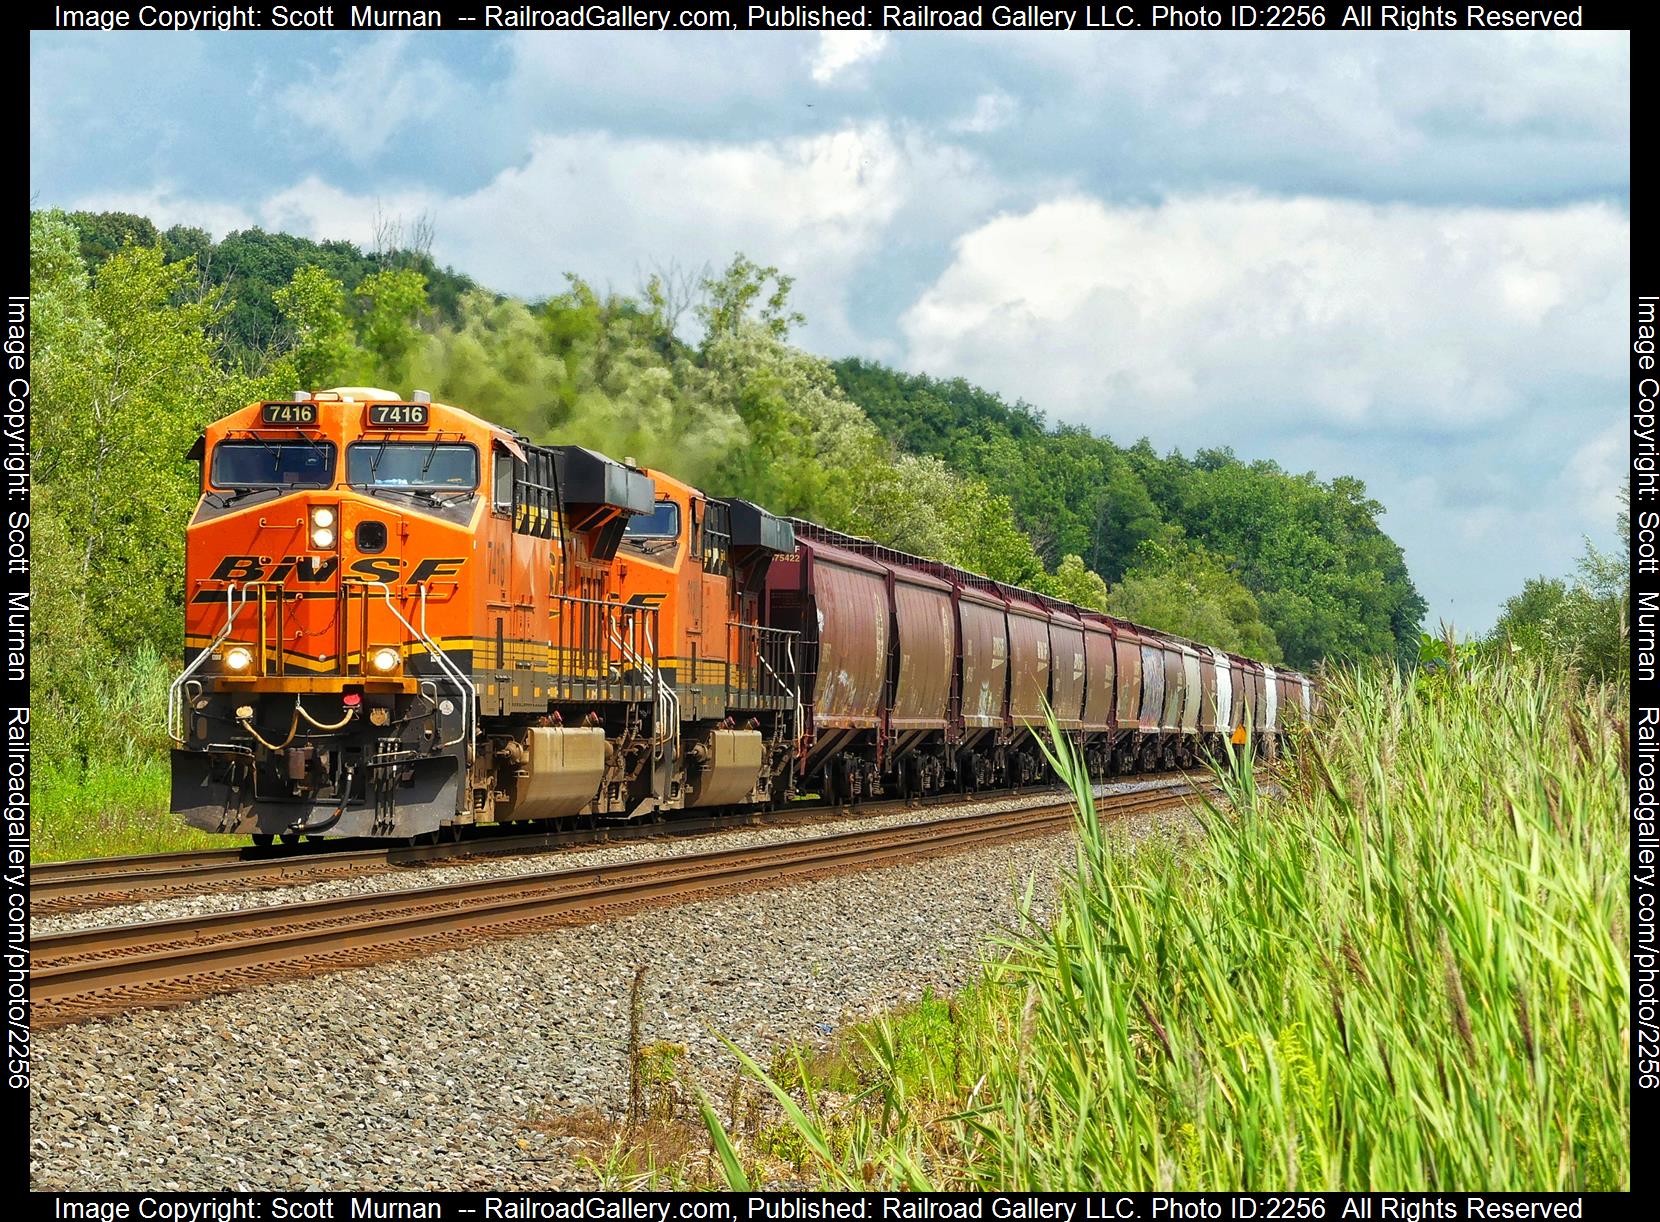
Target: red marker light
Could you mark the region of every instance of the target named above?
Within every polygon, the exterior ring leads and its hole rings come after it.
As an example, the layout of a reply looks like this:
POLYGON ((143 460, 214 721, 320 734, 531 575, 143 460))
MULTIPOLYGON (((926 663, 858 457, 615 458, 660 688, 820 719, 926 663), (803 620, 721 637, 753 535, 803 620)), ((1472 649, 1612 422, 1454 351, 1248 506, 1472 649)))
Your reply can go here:
POLYGON ((343 705, 349 708, 356 707, 361 704, 362 696, 358 693, 347 693, 342 696, 343 705))

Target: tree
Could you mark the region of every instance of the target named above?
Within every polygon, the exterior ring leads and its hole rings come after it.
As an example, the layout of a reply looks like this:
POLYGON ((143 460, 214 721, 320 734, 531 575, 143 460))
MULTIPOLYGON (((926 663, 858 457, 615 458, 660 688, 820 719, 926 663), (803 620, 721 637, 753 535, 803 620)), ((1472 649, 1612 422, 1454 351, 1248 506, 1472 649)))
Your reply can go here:
POLYGON ((700 283, 706 298, 694 310, 705 331, 705 344, 731 334, 748 322, 756 323, 773 338, 780 341, 787 339, 790 329, 805 322, 805 315, 788 308, 788 297, 795 278, 780 273, 776 267, 758 265, 739 252, 720 277, 706 277, 700 283), (761 306, 752 320, 751 309, 760 300, 761 306))
POLYGON ((1143 546, 1134 565, 1109 595, 1108 608, 1113 614, 1147 626, 1271 662, 1282 661, 1282 653, 1272 629, 1265 623, 1257 601, 1232 572, 1227 561, 1190 540, 1171 544, 1150 543, 1143 546))
POLYGON ((76 212, 68 216, 67 221, 74 226, 78 235, 80 256, 88 269, 95 269, 107 259, 130 245, 152 247, 157 245, 160 239, 154 223, 145 217, 123 212, 76 212))
POLYGON ((1038 586, 1041 591, 1079 606, 1099 611, 1107 611, 1110 602, 1107 583, 1095 572, 1086 567, 1081 557, 1074 555, 1065 556, 1053 574, 1038 586))
POLYGON ((338 383, 365 361, 365 355, 354 340, 344 289, 340 282, 317 266, 298 267, 287 285, 275 291, 272 298, 291 334, 289 354, 302 387, 310 389, 338 383))
POLYGON ((1290 661, 1308 667, 1324 656, 1416 655, 1418 627, 1427 608, 1410 581, 1401 550, 1377 525, 1383 510, 1359 481, 1340 477, 1324 484, 1312 475, 1291 475, 1272 462, 1243 463, 1227 448, 1199 449, 1191 460, 1176 452, 1160 457, 1144 439, 1124 449, 1077 426, 1048 426, 1041 412, 963 382, 902 373, 856 359, 835 365, 842 386, 896 446, 911 453, 934 454, 1004 497, 1047 563, 1075 553, 1110 584, 1122 579, 1146 543, 1190 539, 1237 562, 1236 578, 1254 597, 1290 661))
POLYGON ((422 273, 406 268, 386 268, 364 278, 356 291, 363 308, 360 330, 361 342, 373 360, 377 379, 401 385, 408 380, 410 359, 423 339, 418 324, 430 311, 426 293, 426 278, 422 273))
MULTIPOLYGON (((1527 580, 1521 592, 1508 600, 1485 644, 1500 651, 1567 662, 1587 673, 1603 678, 1621 678, 1629 672, 1629 570, 1622 556, 1604 553, 1586 538, 1574 581, 1542 577, 1527 580)), ((1621 536, 1629 535, 1629 491, 1625 489, 1616 525, 1621 536)))
POLYGON ((107 259, 90 278, 67 246, 74 232, 57 213, 31 217, 32 290, 43 300, 36 321, 35 470, 54 514, 72 527, 77 550, 73 573, 36 573, 38 579, 77 582, 83 611, 119 651, 146 643, 171 650, 176 645, 182 572, 182 530, 197 496, 197 471, 183 456, 205 423, 259 396, 278 378, 293 379, 292 365, 274 364, 267 380, 253 380, 219 363, 213 331, 225 308, 217 295, 195 296, 196 270, 190 261, 167 263, 159 247, 128 246, 107 259))
POLYGON ((163 659, 177 656, 181 630, 183 531, 198 494, 198 471, 184 456, 204 423, 294 380, 293 366, 277 361, 261 381, 221 361, 217 327, 225 309, 217 294, 203 294, 193 260, 167 261, 160 246, 126 245, 88 273, 75 226, 60 212, 36 212, 30 217, 34 394, 31 445, 35 475, 31 588, 35 611, 31 639, 37 749, 44 764, 83 766, 94 753, 126 750, 116 741, 159 712, 145 705, 135 721, 123 714, 119 675, 133 671, 133 660, 149 659, 148 676, 166 686, 163 659))

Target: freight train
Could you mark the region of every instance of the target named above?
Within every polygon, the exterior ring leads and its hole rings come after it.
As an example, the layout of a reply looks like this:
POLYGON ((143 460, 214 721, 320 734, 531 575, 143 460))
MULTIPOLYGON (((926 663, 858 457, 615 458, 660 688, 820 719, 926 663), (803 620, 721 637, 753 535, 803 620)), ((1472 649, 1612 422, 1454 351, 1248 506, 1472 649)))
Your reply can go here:
POLYGON ((1045 773, 1036 738, 1048 708, 1097 776, 1193 763, 1231 739, 1272 756, 1289 720, 1312 710, 1309 678, 733 500, 713 497, 670 476, 573 445, 543 445, 427 396, 348 386, 251 404, 208 426, 190 455, 201 463, 201 494, 186 534, 185 663, 169 694, 173 809, 193 827, 268 843, 277 837, 430 838, 478 825, 557 820, 635 820, 690 808, 768 807, 811 794, 836 802, 1033 783, 1045 773))

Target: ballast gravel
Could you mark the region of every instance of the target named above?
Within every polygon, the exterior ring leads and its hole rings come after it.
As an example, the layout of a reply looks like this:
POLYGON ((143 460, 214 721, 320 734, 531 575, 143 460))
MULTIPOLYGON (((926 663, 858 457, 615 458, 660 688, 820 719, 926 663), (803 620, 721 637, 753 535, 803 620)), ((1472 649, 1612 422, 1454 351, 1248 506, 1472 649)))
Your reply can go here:
MULTIPOLYGON (((718 1101, 737 1068, 719 1037, 729 1037, 764 1064, 790 1042, 817 1043, 841 1025, 921 994, 959 989, 973 977, 988 935, 1009 927, 1028 878, 1040 913, 1052 902, 1055 881, 1074 861, 1073 836, 1066 832, 775 889, 740 892, 591 925, 462 947, 452 954, 398 962, 37 1033, 34 1039, 30 1145, 31 1186, 37 1190, 581 1189, 598 1185, 590 1148, 558 1120, 627 1110, 631 986, 640 967, 640 1042, 684 1045, 684 1061, 718 1101)), ((1117 820, 1110 833, 1122 845, 1194 834, 1193 815, 1174 807, 1117 820)), ((635 844, 602 852, 641 853, 635 844)))
MULTIPOLYGON (((1061 800, 1059 794, 1033 792, 1021 796, 962 805, 950 809, 924 808, 866 817, 853 814, 795 827, 776 826, 568 847, 541 854, 473 858, 454 865, 390 867, 386 872, 254 890, 237 890, 233 882, 210 894, 163 898, 73 912, 33 916, 30 923, 31 937, 115 925, 164 920, 353 895, 400 890, 548 871, 605 866, 645 859, 662 858, 835 834, 839 832, 917 823, 946 814, 970 814, 1004 810, 1061 800)), ((1113 782, 1096 787, 1097 796, 1182 787, 1180 780, 1113 782)))

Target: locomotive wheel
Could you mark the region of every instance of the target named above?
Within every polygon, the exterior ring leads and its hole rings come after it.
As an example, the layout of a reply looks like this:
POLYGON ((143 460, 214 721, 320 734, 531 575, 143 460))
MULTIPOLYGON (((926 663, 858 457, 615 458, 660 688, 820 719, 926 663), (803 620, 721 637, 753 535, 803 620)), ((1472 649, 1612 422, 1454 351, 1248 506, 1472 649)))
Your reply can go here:
POLYGON ((252 833, 251 838, 252 842, 255 847, 270 847, 273 843, 274 839, 274 835, 269 833, 252 833))

